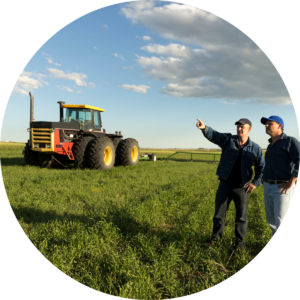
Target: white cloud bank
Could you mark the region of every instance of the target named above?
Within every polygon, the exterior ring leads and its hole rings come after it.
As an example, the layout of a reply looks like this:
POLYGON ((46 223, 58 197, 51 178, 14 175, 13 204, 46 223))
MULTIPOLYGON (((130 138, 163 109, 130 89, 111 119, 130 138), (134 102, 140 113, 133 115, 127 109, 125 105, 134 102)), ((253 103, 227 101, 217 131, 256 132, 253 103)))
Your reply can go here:
POLYGON ((266 56, 253 41, 235 27, 214 15, 194 7, 173 3, 155 7, 155 1, 131 2, 121 9, 122 14, 134 23, 138 23, 156 32, 166 39, 174 41, 173 43, 166 45, 151 44, 140 48, 152 54, 166 57, 148 56, 138 56, 138 63, 149 78, 169 83, 162 89, 162 93, 175 97, 212 98, 217 98, 229 100, 241 100, 251 103, 266 103, 280 105, 292 104, 286 88, 278 72, 266 56))
POLYGON ((18 79, 15 86, 13 90, 13 97, 16 93, 19 94, 28 96, 29 92, 39 88, 43 86, 43 84, 48 85, 48 82, 43 79, 46 76, 42 74, 38 74, 30 72, 23 71, 19 78, 18 79))
POLYGON ((147 94, 147 89, 150 89, 150 87, 145 85, 131 85, 123 84, 125 85, 121 85, 120 87, 126 90, 130 90, 135 92, 147 94))
POLYGON ((83 80, 88 77, 87 76, 86 74, 74 73, 65 73, 64 71, 53 68, 47 68, 46 73, 51 74, 49 75, 56 79, 61 79, 75 81, 76 85, 81 86, 87 86, 87 83, 83 80))

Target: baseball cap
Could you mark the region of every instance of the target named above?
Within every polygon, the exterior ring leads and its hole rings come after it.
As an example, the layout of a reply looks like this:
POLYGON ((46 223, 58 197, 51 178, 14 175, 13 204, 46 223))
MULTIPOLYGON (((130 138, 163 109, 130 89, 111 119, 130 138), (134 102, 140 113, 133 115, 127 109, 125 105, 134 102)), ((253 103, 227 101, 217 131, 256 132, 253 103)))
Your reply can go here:
POLYGON ((282 128, 284 128, 284 124, 283 119, 278 116, 271 116, 268 118, 261 118, 261 123, 265 125, 267 121, 274 121, 282 125, 282 128))
POLYGON ((252 128, 252 124, 251 121, 246 118, 243 118, 239 120, 235 123, 235 125, 242 124, 242 125, 249 124, 252 128))

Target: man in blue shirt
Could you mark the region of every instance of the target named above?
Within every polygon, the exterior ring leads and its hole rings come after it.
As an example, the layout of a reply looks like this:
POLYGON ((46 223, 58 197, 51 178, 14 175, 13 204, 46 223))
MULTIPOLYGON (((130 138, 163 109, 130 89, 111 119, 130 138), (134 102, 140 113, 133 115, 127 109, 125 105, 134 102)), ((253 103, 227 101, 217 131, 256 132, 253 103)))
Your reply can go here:
POLYGON ((295 187, 295 181, 298 179, 300 152, 300 144, 298 140, 283 133, 284 123, 280 117, 276 116, 271 116, 270 118, 261 118, 261 123, 265 125, 267 134, 271 136, 265 156, 265 161, 266 165, 263 174, 262 182, 264 185, 264 198, 266 215, 267 221, 272 231, 272 235, 274 235, 281 223, 286 213, 293 195, 295 187))
POLYGON ((231 200, 234 200, 236 211, 235 229, 236 241, 236 247, 243 249, 245 245, 244 239, 247 231, 247 213, 249 196, 252 191, 261 184, 262 173, 264 166, 264 160, 261 148, 249 138, 252 124, 248 119, 243 118, 236 122, 237 128, 237 135, 233 135, 229 133, 220 133, 205 125, 202 121, 198 119, 197 127, 202 130, 203 135, 210 141, 222 148, 221 158, 216 173, 219 177, 220 181, 215 200, 215 212, 213 220, 213 233, 209 243, 213 247, 217 240, 222 237, 224 228, 225 216, 231 200), (252 166, 254 166, 255 174, 254 179, 250 182, 252 178, 253 174, 252 166))

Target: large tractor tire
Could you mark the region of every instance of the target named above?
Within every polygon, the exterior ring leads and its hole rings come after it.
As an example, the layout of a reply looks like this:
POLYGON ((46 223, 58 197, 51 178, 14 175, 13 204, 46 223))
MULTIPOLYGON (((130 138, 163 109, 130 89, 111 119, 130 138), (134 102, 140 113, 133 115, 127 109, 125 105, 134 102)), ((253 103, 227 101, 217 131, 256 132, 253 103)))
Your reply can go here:
POLYGON ((49 154, 42 153, 38 153, 38 158, 39 164, 41 168, 51 168, 51 167, 53 163, 53 155, 49 154))
POLYGON ((38 153, 34 151, 33 152, 30 146, 29 147, 29 142, 27 142, 23 151, 24 156, 24 160, 26 165, 37 166, 39 165, 38 157, 38 153))
POLYGON ((89 164, 92 169, 106 170, 110 169, 114 166, 115 162, 115 148, 113 143, 111 139, 105 137, 101 138, 103 137, 95 139, 90 143, 88 155, 89 160, 89 164))
POLYGON ((93 140, 93 137, 87 136, 88 137, 84 137, 74 142, 73 149, 72 148, 75 161, 74 159, 74 164, 75 168, 80 169, 88 168, 89 167, 88 158, 88 150, 90 142, 93 140))
POLYGON ((114 145, 116 152, 117 150, 117 148, 119 144, 123 139, 121 138, 113 138, 111 139, 114 145))
POLYGON ((134 166, 138 164, 139 160, 139 155, 140 151, 138 143, 135 139, 129 138, 124 140, 119 144, 117 154, 117 159, 120 164, 120 165, 127 166, 134 166))
MULTIPOLYGON (((121 138, 112 138, 112 141, 114 145, 115 149, 115 153, 117 153, 118 146, 119 146, 121 141, 123 141, 123 139, 121 138)), ((118 160, 116 155, 115 162, 115 166, 121 165, 120 164, 118 160)))

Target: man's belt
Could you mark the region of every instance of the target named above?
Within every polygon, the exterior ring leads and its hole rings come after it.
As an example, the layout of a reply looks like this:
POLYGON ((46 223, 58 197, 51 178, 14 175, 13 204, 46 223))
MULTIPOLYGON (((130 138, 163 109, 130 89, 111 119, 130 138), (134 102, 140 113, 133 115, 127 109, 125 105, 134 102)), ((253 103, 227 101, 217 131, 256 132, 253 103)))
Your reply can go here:
POLYGON ((270 184, 277 184, 286 183, 289 181, 275 180, 263 180, 266 182, 270 184))

